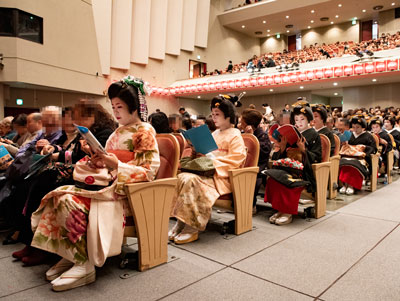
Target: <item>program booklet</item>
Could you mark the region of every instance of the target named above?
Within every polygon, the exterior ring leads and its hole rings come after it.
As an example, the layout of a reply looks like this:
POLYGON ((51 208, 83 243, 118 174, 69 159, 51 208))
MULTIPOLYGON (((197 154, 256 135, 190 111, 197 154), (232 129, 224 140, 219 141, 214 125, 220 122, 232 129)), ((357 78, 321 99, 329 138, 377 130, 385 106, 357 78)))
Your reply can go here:
POLYGON ((11 164, 13 162, 13 158, 10 154, 5 147, 6 146, 1 145, 0 148, 0 170, 4 170, 8 168, 11 164))
POLYGON ((192 144, 196 152, 206 155, 206 154, 218 149, 218 147, 207 125, 202 125, 202 126, 190 129, 186 131, 182 132, 182 133, 186 140, 188 140, 190 144, 192 144))
POLYGON ((81 135, 86 141, 91 148, 94 153, 98 152, 102 153, 107 154, 106 150, 104 148, 92 133, 89 129, 83 126, 75 125, 75 126, 81 135))

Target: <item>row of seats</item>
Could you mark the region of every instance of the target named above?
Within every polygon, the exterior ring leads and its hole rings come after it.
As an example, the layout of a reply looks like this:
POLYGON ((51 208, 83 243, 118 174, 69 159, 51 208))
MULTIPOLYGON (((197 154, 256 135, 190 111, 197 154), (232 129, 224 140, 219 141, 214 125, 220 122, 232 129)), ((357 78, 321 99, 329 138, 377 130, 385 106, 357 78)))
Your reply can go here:
MULTIPOLYGON (((129 202, 133 213, 134 223, 127 222, 125 237, 137 237, 139 249, 139 272, 167 262, 168 256, 168 229, 170 214, 170 210, 177 183, 177 176, 179 161, 182 156, 190 155, 191 149, 181 134, 157 134, 156 138, 159 146, 161 163, 159 171, 155 180, 151 182, 126 184, 125 188, 129 197, 129 202)), ((257 165, 260 148, 257 138, 251 134, 242 134, 247 151, 247 156, 244 167, 228 171, 232 188, 232 194, 221 196, 217 201, 215 206, 233 210, 235 217, 235 234, 239 235, 252 230, 252 204, 256 180, 259 169, 257 165)), ((322 149, 322 161, 312 166, 317 185, 317 189, 314 198, 314 204, 305 207, 314 209, 314 218, 322 218, 326 213, 326 198, 332 199, 336 198, 340 156, 339 152, 340 146, 340 138, 335 134, 336 147, 333 156, 330 157, 330 142, 327 136, 320 134, 322 149)), ((380 154, 372 154, 371 191, 375 191, 377 186, 378 162, 380 154)), ((388 183, 392 182, 391 172, 393 167, 394 150, 387 154, 388 158, 386 171, 388 183)), ((378 147, 379 145, 379 138, 373 134, 378 147)))

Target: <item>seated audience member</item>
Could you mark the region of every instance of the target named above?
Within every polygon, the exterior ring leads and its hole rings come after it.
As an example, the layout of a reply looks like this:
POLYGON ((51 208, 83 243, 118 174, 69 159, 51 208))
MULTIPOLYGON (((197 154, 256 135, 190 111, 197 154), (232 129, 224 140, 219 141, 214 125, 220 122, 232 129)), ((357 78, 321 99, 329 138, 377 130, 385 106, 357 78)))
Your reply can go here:
POLYGON ((2 134, 2 138, 5 139, 12 140, 17 133, 13 130, 12 125, 12 120, 15 119, 11 116, 7 116, 9 117, 5 117, 0 123, 0 126, 2 134))
POLYGON ((194 127, 198 127, 203 125, 206 124, 206 117, 202 115, 198 115, 195 121, 194 126, 194 127))
POLYGON ((152 125, 155 130, 157 134, 166 133, 171 133, 172 131, 169 125, 169 120, 166 114, 162 112, 157 112, 159 113, 154 113, 149 116, 149 120, 151 125, 152 125))
POLYGON ((399 157, 400 145, 400 132, 399 130, 395 128, 395 118, 391 117, 387 117, 384 121, 384 127, 387 132, 392 135, 393 138, 395 142, 395 145, 393 146, 395 149, 395 161, 398 161, 400 156, 399 157))
MULTIPOLYGON (((169 239, 174 241, 177 245, 191 242, 197 240, 199 231, 204 231, 211 216, 212 207, 220 195, 228 194, 232 191, 230 185, 228 173, 229 169, 239 168, 243 163, 246 157, 245 147, 243 139, 239 130, 232 127, 236 120, 236 110, 233 103, 229 99, 230 97, 219 96, 212 99, 211 106, 213 120, 217 128, 212 134, 219 149, 212 152, 213 157, 212 162, 215 169, 215 173, 213 177, 201 176, 193 173, 183 172, 178 175, 178 182, 171 210, 171 216, 175 217, 177 221, 173 228, 169 232, 169 239)), ((193 158, 200 154, 193 153, 193 158)))
POLYGON ((182 131, 191 129, 192 127, 192 123, 190 119, 188 118, 183 118, 182 123, 182 131))
POLYGON ((341 193, 350 195, 354 194, 354 189, 361 190, 363 181, 370 176, 372 163, 370 155, 375 154, 377 150, 375 141, 372 135, 366 131, 367 124, 362 115, 352 117, 350 124, 352 128, 352 135, 349 141, 343 145, 342 145, 340 153, 342 157, 340 161, 339 180, 343 183, 343 187, 338 191, 341 193))
POLYGON ((190 118, 190 114, 186 111, 184 107, 180 107, 179 109, 179 113, 180 113, 182 118, 190 118))
POLYGON ((211 133, 215 131, 217 129, 213 120, 212 115, 208 115, 210 116, 207 116, 205 120, 205 124, 207 125, 211 133))
POLYGON ((0 142, 0 145, 4 145, 8 152, 14 157, 18 150, 20 146, 22 146, 25 142, 30 137, 30 133, 28 132, 27 125, 27 115, 25 114, 21 114, 14 118, 12 122, 12 126, 14 130, 17 134, 15 136, 12 140, 7 139, 3 139, 3 142, 0 142))
POLYGON ((173 133, 180 133, 182 130, 182 116, 181 116, 177 114, 170 114, 168 118, 169 122, 169 126, 173 133))
POLYGON ((268 219, 272 223, 278 225, 284 225, 292 222, 292 215, 298 214, 298 206, 302 190, 306 187, 308 191, 314 193, 316 190, 316 182, 312 168, 312 164, 321 162, 322 152, 320 136, 310 124, 313 119, 313 113, 307 102, 301 101, 294 104, 293 110, 291 114, 291 122, 298 130, 301 135, 297 142, 294 146, 288 144, 285 136, 282 136, 278 142, 274 146, 272 160, 289 159, 293 166, 290 170, 277 168, 270 169, 265 172, 268 176, 265 195, 265 202, 270 202, 273 208, 278 211, 268 219))
POLYGON ((393 145, 391 140, 387 132, 383 128, 383 122, 378 118, 380 117, 376 117, 371 119, 370 118, 369 125, 370 129, 373 134, 377 135, 377 136, 379 140, 379 151, 380 155, 379 162, 379 167, 385 166, 386 168, 387 164, 387 153, 391 151, 393 149, 393 145))
POLYGON ((62 136, 53 144, 49 144, 43 147, 42 154, 45 155, 51 153, 54 164, 44 170, 36 176, 26 181, 25 184, 28 188, 23 195, 18 196, 24 201, 23 217, 22 215, 16 229, 19 229, 18 241, 27 244, 25 248, 12 254, 14 258, 21 260, 24 264, 29 266, 43 263, 47 257, 47 253, 30 246, 32 241, 31 218, 32 213, 39 207, 41 199, 49 192, 63 185, 74 185, 72 177, 75 163, 86 156, 85 149, 85 143, 80 136, 75 128, 74 124, 83 125, 89 128, 98 141, 104 146, 108 138, 116 127, 116 125, 109 113, 105 111, 101 105, 82 102, 82 103, 75 106, 74 110, 67 108, 63 110, 62 128, 63 128, 62 136))
POLYGON ((329 139, 331 144, 330 155, 331 156, 333 156, 336 144, 335 141, 332 131, 330 130, 326 127, 326 123, 328 116, 327 111, 323 105, 312 106, 313 115, 314 119, 314 127, 316 131, 320 134, 322 134, 326 135, 329 139))
POLYGON ((227 68, 227 72, 232 73, 233 67, 232 61, 230 60, 227 68))
POLYGON ((122 80, 112 83, 108 90, 108 95, 111 100, 113 112, 120 125, 108 139, 106 145, 107 154, 101 153, 96 153, 79 161, 76 165, 74 175, 75 185, 63 186, 47 194, 42 200, 39 208, 32 216, 32 225, 34 232, 32 246, 57 254, 62 257, 61 261, 46 272, 46 278, 51 281, 53 290, 62 291, 88 284, 95 281, 95 265, 102 266, 107 257, 117 255, 121 252, 124 229, 124 216, 130 212, 124 187, 126 183, 149 181, 154 179, 160 164, 159 153, 154 129, 147 122, 147 109, 144 98, 145 88, 141 81, 128 76, 122 80), (48 228, 50 222, 52 227, 48 228))
POLYGON ((256 212, 256 204, 257 200, 256 197, 258 193, 264 178, 260 172, 264 170, 268 167, 268 162, 271 149, 271 143, 266 132, 260 127, 260 123, 262 119, 262 115, 259 111, 251 109, 245 109, 242 113, 239 121, 238 128, 245 133, 250 133, 256 136, 260 144, 260 150, 258 162, 259 172, 257 176, 255 191, 253 201, 253 214, 257 213, 256 212))

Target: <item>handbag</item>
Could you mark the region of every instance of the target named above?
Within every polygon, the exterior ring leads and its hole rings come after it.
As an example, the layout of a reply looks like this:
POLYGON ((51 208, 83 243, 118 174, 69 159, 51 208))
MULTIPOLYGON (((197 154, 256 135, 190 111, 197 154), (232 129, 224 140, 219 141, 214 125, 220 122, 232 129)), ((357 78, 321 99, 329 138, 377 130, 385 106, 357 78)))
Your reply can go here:
POLYGON ((359 158, 363 158, 366 156, 365 149, 365 145, 354 145, 344 144, 341 148, 339 154, 342 156, 359 158))
POLYGON ((212 159, 205 156, 203 156, 193 159, 191 158, 193 157, 185 157, 180 160, 181 168, 180 168, 182 172, 188 172, 207 177, 213 177, 215 170, 212 159))
POLYGON ((107 167, 99 168, 97 167, 91 162, 90 157, 86 156, 78 161, 75 166, 73 173, 73 178, 77 187, 89 190, 99 190, 105 187, 109 186, 110 182, 112 181, 113 177, 107 167))

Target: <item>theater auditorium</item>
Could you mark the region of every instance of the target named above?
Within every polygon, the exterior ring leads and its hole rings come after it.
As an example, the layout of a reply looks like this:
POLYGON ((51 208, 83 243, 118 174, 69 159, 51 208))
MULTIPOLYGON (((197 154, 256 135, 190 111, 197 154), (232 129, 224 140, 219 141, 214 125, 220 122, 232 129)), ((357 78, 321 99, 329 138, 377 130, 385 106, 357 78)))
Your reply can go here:
POLYGON ((0 300, 393 300, 400 300, 400 154, 400 0, 68 0, 0 0, 0 300))

